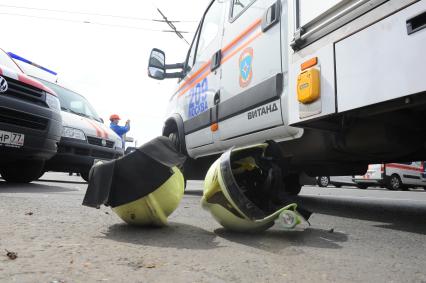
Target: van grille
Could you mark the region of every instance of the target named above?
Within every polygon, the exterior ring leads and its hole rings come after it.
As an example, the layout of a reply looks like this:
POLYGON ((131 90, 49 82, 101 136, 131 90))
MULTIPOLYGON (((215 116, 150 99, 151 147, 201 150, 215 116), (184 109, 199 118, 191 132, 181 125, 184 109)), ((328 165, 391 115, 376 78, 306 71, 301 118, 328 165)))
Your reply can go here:
POLYGON ((114 157, 114 153, 107 152, 95 150, 93 150, 92 155, 93 157, 103 159, 113 159, 114 157))
POLYGON ((114 146, 114 142, 109 140, 104 140, 106 141, 106 145, 105 146, 102 144, 102 140, 104 139, 92 137, 88 136, 87 139, 89 143, 90 144, 105 147, 109 148, 113 148, 114 146))
POLYGON ((0 123, 13 124, 13 125, 40 130, 45 130, 48 125, 48 119, 32 115, 22 112, 17 111, 2 107, 0 107, 0 123))
POLYGON ((61 144, 59 144, 58 151, 58 153, 67 154, 72 154, 91 157, 95 158, 104 159, 108 160, 120 157, 121 155, 117 153, 110 152, 106 152, 101 150, 95 150, 89 149, 70 146, 65 146, 61 144))
POLYGON ((45 93, 44 91, 16 80, 4 76, 8 84, 8 89, 3 95, 4 95, 27 101, 43 106, 47 107, 47 104, 45 102, 45 93))

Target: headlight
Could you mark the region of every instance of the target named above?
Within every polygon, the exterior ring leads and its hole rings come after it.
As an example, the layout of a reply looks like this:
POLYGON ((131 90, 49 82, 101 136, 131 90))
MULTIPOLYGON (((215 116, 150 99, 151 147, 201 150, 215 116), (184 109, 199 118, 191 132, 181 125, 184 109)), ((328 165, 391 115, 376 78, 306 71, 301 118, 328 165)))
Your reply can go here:
POLYGON ((60 112, 60 104, 59 99, 55 96, 48 93, 46 93, 46 102, 50 109, 60 112))
POLYGON ((81 140, 86 140, 85 134, 81 130, 68 127, 63 127, 62 137, 71 138, 81 140))
POLYGON ((115 141, 115 147, 113 148, 118 149, 123 149, 122 145, 122 141, 121 140, 119 141, 115 141))

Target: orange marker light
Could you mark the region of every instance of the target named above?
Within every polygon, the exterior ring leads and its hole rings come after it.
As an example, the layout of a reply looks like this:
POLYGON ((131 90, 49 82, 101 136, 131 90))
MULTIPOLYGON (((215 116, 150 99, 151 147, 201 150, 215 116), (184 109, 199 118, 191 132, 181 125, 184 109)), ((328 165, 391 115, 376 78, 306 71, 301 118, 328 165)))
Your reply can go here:
POLYGON ((302 71, 314 66, 317 65, 318 61, 318 59, 319 58, 315 57, 313 58, 312 58, 308 60, 301 64, 301 69, 302 71))
POLYGON ((211 125, 211 131, 213 132, 217 131, 219 127, 218 124, 219 123, 215 123, 211 125))

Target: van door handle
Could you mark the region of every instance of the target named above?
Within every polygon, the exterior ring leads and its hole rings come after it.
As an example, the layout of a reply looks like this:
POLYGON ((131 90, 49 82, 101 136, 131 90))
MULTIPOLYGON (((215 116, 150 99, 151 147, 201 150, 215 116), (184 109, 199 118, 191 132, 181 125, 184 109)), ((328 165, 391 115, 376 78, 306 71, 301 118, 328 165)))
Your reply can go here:
POLYGON ((266 32, 268 30, 280 21, 281 13, 281 0, 277 0, 275 3, 270 6, 264 14, 262 18, 262 32, 266 32))
POLYGON ((215 93, 214 98, 213 100, 215 105, 219 104, 220 102, 220 90, 219 90, 215 93))
POLYGON ((212 57, 211 61, 211 65, 210 67, 211 71, 214 71, 220 67, 222 58, 222 54, 221 50, 218 50, 212 57))
POLYGON ((219 112, 220 94, 220 90, 219 90, 215 93, 214 98, 214 107, 212 107, 210 111, 211 119, 211 130, 212 132, 216 132, 219 128, 218 121, 219 121, 218 116, 219 112))
POLYGON ((418 15, 407 20, 406 23, 407 31, 408 35, 412 34, 421 30, 425 28, 426 28, 426 11, 418 15))

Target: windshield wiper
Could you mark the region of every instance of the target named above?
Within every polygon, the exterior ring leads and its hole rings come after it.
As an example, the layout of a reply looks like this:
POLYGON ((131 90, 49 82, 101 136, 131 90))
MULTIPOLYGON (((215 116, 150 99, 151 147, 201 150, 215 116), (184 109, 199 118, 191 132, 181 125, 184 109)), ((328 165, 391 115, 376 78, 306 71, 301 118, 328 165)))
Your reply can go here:
POLYGON ((92 117, 88 115, 80 112, 75 111, 71 109, 65 107, 61 107, 61 109, 77 115, 82 116, 87 118, 91 118, 92 117))
POLYGON ((90 115, 84 113, 78 112, 68 108, 61 106, 61 110, 63 110, 80 116, 92 119, 93 120, 97 121, 101 123, 103 122, 99 119, 90 115))

